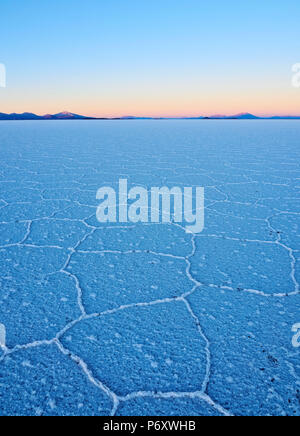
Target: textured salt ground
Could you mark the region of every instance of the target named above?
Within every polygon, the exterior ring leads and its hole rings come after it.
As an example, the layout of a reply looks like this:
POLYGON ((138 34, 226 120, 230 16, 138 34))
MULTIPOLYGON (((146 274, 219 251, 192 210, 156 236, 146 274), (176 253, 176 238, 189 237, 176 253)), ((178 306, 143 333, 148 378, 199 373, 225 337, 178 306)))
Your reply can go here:
POLYGON ((161 304, 145 307, 132 307, 114 314, 110 314, 84 321, 65 334, 61 340, 63 345, 77 355, 81 356, 91 369, 94 375, 112 389, 118 396, 125 396, 135 391, 177 391, 182 392, 193 391, 195 387, 201 389, 205 376, 206 364, 205 341, 200 338, 196 323, 190 316, 183 302, 174 302, 173 305, 167 304, 161 304), (187 338, 186 329, 190 332, 187 338))
POLYGON ((298 122, 168 122, 76 122, 2 123, 0 133, 0 326, 0 415, 7 415, 154 415, 300 415, 300 384, 299 349, 292 346, 292 325, 300 322, 299 291, 300 268, 299 219, 300 160, 299 147, 300 128, 298 122), (119 178, 127 178, 129 185, 152 186, 204 186, 206 206, 205 230, 198 236, 187 235, 182 226, 121 223, 102 225, 95 220, 97 188, 107 185, 117 188, 119 178))
POLYGON ((87 379, 78 365, 60 352, 55 345, 44 346, 23 350, 6 358, 1 365, 0 376, 1 395, 0 400, 1 415, 46 415, 54 416, 63 413, 68 416, 79 415, 109 415, 112 406, 111 402, 105 394, 87 379))
POLYGON ((212 284, 218 286, 228 286, 240 290, 247 289, 271 294, 292 293, 295 288, 295 284, 290 274, 290 259, 289 252, 282 246, 268 243, 243 240, 232 240, 219 237, 204 237, 199 236, 197 239, 197 251, 192 260, 192 265, 191 272, 194 277, 205 284, 212 284), (214 268, 209 268, 213 262, 214 268), (230 252, 230 258, 226 255, 230 252), (261 260, 257 264, 257 259, 261 260))
POLYGON ((190 288, 190 281, 184 273, 185 261, 182 259, 175 259, 171 257, 155 255, 148 253, 131 252, 124 254, 100 252, 86 253, 79 252, 73 256, 67 270, 78 277, 82 290, 82 298, 84 306, 88 313, 99 312, 110 309, 114 309, 126 304, 133 304, 141 302, 150 302, 156 299, 172 298, 179 297, 185 289, 187 292, 190 288), (144 277, 151 277, 151 282, 145 282, 144 277))
POLYGON ((291 326, 300 314, 300 303, 298 295, 282 298, 276 298, 268 299, 251 294, 227 290, 220 291, 216 289, 200 288, 189 299, 191 306, 198 318, 211 344, 211 377, 207 392, 221 404, 230 408, 233 414, 270 415, 279 415, 286 413, 292 415, 299 415, 299 392, 300 370, 299 351, 290 347, 291 326), (251 410, 249 410, 249 399, 251 399, 251 410))
POLYGON ((211 406, 199 396, 195 395, 194 397, 182 397, 176 398, 176 396, 171 396, 168 398, 159 398, 143 396, 121 403, 117 412, 117 416, 138 416, 142 415, 151 416, 196 416, 222 416, 222 413, 211 406))

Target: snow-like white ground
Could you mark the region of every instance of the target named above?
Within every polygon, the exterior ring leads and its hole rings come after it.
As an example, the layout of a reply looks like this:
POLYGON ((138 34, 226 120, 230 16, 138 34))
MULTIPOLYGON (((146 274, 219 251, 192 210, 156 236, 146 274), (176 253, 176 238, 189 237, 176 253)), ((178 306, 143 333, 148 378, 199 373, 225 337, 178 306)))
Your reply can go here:
POLYGON ((300 415, 300 349, 292 346, 292 326, 300 321, 299 283, 300 279, 300 123, 295 121, 87 121, 0 122, 0 415, 170 415, 300 415), (103 185, 117 187, 118 178, 127 178, 131 185, 154 186, 204 186, 206 206, 205 230, 199 235, 187 234, 179 224, 129 224, 101 225, 96 219, 96 190, 103 185))

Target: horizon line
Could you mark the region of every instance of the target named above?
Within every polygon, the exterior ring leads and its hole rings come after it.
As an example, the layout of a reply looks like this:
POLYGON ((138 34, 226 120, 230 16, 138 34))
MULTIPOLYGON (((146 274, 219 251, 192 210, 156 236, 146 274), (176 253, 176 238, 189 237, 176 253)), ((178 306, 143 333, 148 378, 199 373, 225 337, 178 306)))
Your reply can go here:
POLYGON ((68 119, 72 119, 109 120, 116 120, 120 119, 123 120, 146 119, 212 119, 272 119, 277 118, 300 119, 300 115, 283 114, 263 115, 256 115, 249 112, 242 112, 235 114, 225 115, 227 114, 198 115, 157 115, 156 116, 150 115, 131 115, 109 116, 101 116, 83 115, 67 111, 63 111, 53 114, 49 113, 39 114, 31 112, 24 112, 20 113, 14 112, 8 113, 0 112, 0 120, 10 119, 8 118, 12 116, 12 120, 19 117, 25 117, 22 119, 26 120, 26 115, 28 120, 33 119, 39 120, 68 119))

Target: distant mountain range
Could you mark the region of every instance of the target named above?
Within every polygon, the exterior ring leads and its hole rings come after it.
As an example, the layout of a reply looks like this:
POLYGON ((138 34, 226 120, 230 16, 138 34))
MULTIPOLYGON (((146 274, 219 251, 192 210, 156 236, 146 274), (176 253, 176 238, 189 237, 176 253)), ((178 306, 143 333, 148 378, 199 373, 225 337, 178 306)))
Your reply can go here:
POLYGON ((223 115, 219 115, 192 117, 148 117, 126 116, 115 118, 103 118, 89 117, 68 112, 63 112, 56 114, 48 114, 40 116, 33 113, 28 113, 27 112, 20 114, 14 113, 8 114, 4 113, 0 113, 0 121, 3 120, 156 120, 175 119, 179 119, 210 120, 208 119, 217 120, 257 120, 261 119, 276 120, 282 120, 286 119, 295 120, 300 120, 300 116, 281 116, 263 117, 259 117, 249 113, 242 113, 230 116, 223 115))
POLYGON ((76 120, 85 119, 92 119, 89 117, 87 117, 75 114, 68 112, 62 112, 54 115, 48 114, 41 116, 37 115, 33 113, 28 113, 26 112, 21 114, 13 113, 10 114, 0 113, 0 120, 65 120, 78 119, 76 120))

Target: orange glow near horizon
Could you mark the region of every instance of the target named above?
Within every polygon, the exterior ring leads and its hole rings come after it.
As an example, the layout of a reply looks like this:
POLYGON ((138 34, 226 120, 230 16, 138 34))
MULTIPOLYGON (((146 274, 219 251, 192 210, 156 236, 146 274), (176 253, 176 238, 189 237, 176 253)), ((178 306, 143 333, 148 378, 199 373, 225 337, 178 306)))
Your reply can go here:
POLYGON ((141 77, 136 82, 128 79, 105 86, 100 80, 89 81, 84 87, 78 88, 76 78, 65 87, 58 81, 56 86, 51 87, 43 82, 38 87, 34 81, 28 85, 25 93, 21 83, 8 82, 7 88, 0 89, 0 112, 11 113, 31 112, 41 115, 49 113, 53 114, 65 111, 87 116, 111 118, 125 116, 158 117, 169 117, 210 116, 218 114, 229 116, 244 112, 248 112, 258 116, 290 115, 295 116, 300 116, 300 88, 293 88, 291 82, 291 77, 287 74, 286 80, 279 84, 275 79, 262 82, 260 78, 254 77, 251 81, 244 83, 244 78, 236 76, 222 78, 217 82, 213 76, 208 81, 201 77, 191 77, 189 84, 183 79, 170 80, 153 78, 147 83, 141 77))

